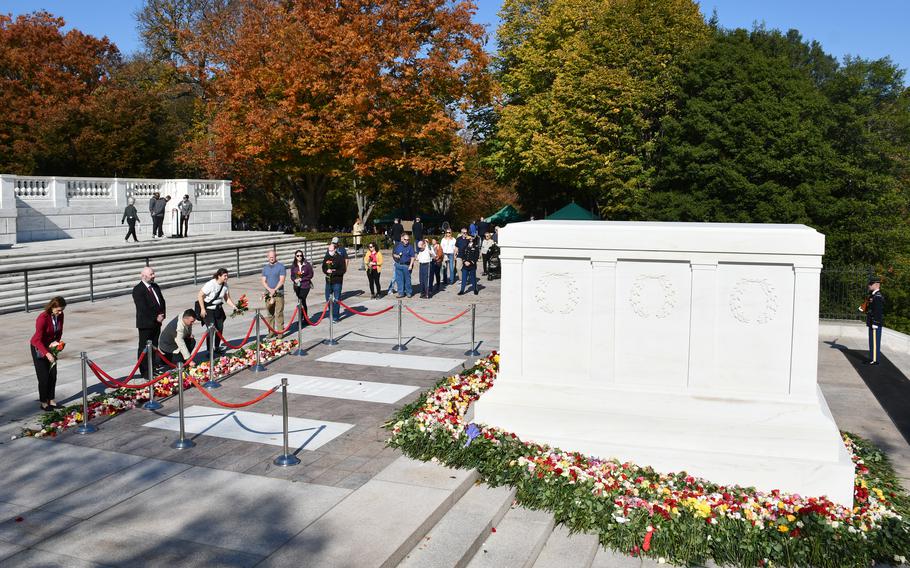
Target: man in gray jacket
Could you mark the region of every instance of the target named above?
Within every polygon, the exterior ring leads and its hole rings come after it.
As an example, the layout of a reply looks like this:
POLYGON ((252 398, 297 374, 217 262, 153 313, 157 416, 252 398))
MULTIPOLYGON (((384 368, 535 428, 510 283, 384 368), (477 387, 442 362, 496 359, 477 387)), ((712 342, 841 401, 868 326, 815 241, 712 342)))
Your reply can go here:
POLYGON ((190 356, 195 348, 195 340, 193 336, 192 327, 196 320, 195 312, 189 308, 180 316, 174 318, 162 329, 159 339, 159 349, 174 363, 182 362, 191 364, 190 356))
POLYGON ((178 236, 183 237, 188 237, 188 227, 189 219, 193 209, 193 205, 188 195, 184 195, 182 200, 177 207, 179 215, 179 223, 178 236))
POLYGON ((149 205, 153 223, 152 236, 160 238, 163 237, 163 223, 167 201, 165 198, 161 198, 159 193, 156 192, 151 200, 149 205))

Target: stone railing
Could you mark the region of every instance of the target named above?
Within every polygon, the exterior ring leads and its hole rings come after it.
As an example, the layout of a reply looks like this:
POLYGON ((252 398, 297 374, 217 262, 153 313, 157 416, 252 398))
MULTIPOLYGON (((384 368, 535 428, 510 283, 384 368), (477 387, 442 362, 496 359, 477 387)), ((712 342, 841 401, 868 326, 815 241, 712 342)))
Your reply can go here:
POLYGON ((194 208, 190 220, 198 230, 230 230, 231 182, 227 180, 158 179, 77 177, 31 176, 0 174, 0 245, 28 241, 75 237, 100 236, 120 231, 120 218, 129 198, 134 198, 140 215, 140 231, 149 232, 151 225, 148 215, 148 199, 155 193, 171 198, 166 211, 166 232, 176 221, 175 207, 185 194, 189 196, 194 208))

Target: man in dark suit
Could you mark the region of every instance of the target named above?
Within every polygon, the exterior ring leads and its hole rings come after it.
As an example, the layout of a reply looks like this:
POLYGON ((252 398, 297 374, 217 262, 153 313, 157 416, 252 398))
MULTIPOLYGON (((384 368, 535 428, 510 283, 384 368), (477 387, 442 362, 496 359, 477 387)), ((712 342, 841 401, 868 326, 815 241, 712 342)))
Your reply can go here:
MULTIPOLYGON (((166 315, 166 304, 160 288, 155 281, 155 271, 150 267, 145 267, 141 274, 141 281, 132 289, 132 295, 136 310, 136 326, 138 330, 139 343, 137 357, 145 350, 146 342, 150 339, 154 347, 158 347, 158 339, 160 334, 162 323, 166 315)), ((141 375, 148 380, 152 377, 146 377, 148 365, 145 361, 140 368, 141 375)))

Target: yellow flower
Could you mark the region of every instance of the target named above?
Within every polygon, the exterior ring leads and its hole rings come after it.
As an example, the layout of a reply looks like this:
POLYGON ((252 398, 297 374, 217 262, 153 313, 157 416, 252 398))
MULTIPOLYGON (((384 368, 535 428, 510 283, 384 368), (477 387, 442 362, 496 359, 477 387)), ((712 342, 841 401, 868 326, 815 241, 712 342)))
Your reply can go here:
POLYGON ((789 531, 789 527, 787 525, 783 524, 781 525, 779 525, 778 528, 779 532, 784 533, 788 532, 789 531))
POLYGON ((786 516, 787 520, 792 523, 793 522, 797 519, 796 518, 794 515, 790 514, 789 514, 787 515, 786 516))

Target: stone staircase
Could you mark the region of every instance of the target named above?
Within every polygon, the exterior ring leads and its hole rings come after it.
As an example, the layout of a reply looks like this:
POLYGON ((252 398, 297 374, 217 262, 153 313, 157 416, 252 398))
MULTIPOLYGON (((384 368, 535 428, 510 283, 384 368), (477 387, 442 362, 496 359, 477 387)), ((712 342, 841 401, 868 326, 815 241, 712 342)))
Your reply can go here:
POLYGON ((144 240, 138 243, 125 243, 118 240, 65 240, 37 243, 0 251, 0 313, 23 311, 25 307, 25 273, 28 280, 28 304, 30 309, 39 309, 53 295, 62 295, 70 302, 107 297, 129 294, 147 262, 155 268, 156 280, 163 288, 196 283, 201 286, 220 267, 228 268, 232 276, 247 274, 259 273, 265 261, 265 252, 274 246, 280 261, 289 264, 296 249, 305 249, 308 257, 316 252, 322 255, 325 243, 304 242, 301 238, 274 232, 231 232, 194 236, 184 239, 144 240), (78 267, 64 266, 73 263, 84 263, 78 267))
POLYGON ((556 527, 551 513, 526 509, 514 504, 515 490, 507 487, 491 488, 479 482, 476 471, 449 469, 436 464, 401 457, 258 565, 264 567, 317 566, 324 568, 360 567, 403 568, 607 568, 658 567, 657 560, 630 557, 603 549, 594 534, 571 534, 562 526, 556 527))

